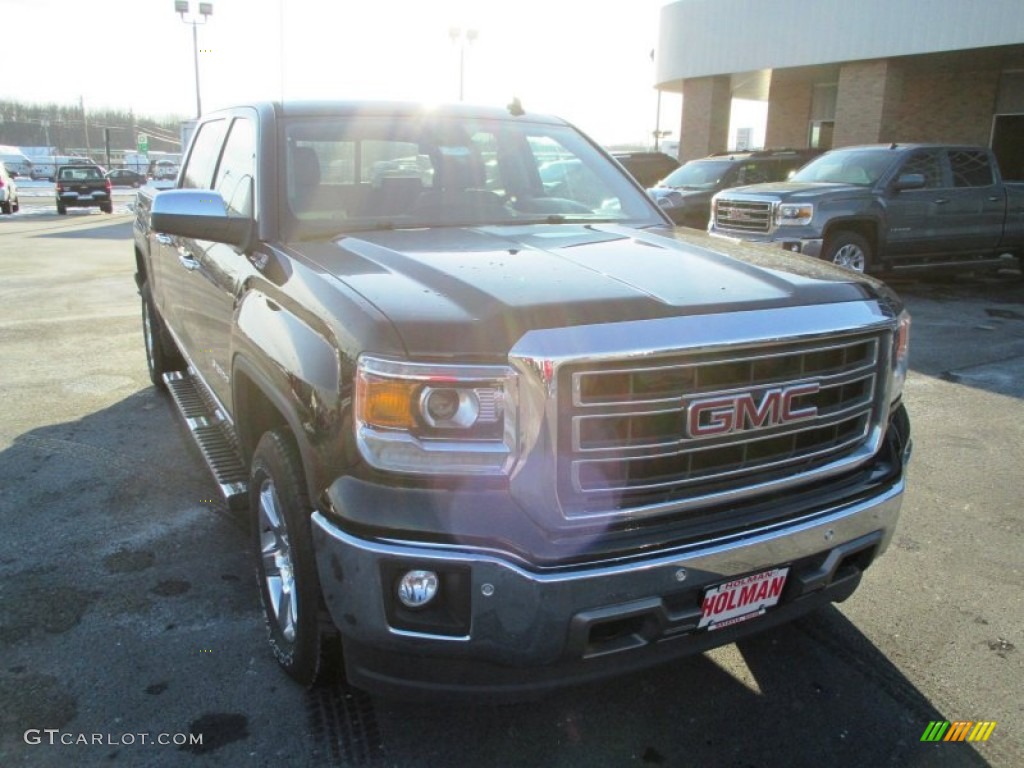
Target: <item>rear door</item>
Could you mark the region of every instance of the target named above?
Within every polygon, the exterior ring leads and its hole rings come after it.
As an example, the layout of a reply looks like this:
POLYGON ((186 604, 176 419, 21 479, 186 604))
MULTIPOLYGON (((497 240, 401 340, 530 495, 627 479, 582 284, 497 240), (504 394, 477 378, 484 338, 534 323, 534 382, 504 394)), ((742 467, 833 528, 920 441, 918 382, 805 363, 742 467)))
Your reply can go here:
POLYGON ((996 179, 989 152, 981 148, 951 148, 945 152, 952 184, 937 202, 937 213, 945 246, 955 256, 966 256, 994 251, 1001 239, 1005 213, 1005 196, 996 179))

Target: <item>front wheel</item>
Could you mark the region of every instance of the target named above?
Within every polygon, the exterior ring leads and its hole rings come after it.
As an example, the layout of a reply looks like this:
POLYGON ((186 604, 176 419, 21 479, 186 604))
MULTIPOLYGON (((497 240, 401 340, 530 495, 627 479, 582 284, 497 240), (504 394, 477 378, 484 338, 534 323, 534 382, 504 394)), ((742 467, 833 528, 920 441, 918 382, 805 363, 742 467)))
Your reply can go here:
POLYGON ((313 550, 310 522, 312 511, 305 489, 304 474, 296 445, 288 431, 279 429, 264 433, 253 455, 250 479, 250 511, 260 593, 270 644, 281 667, 298 682, 309 687, 341 657, 336 632, 327 628, 313 550))
POLYGON ((872 260, 872 252, 870 243, 862 236, 854 232, 842 231, 832 236, 827 240, 824 255, 826 260, 855 272, 864 273, 870 268, 872 260))

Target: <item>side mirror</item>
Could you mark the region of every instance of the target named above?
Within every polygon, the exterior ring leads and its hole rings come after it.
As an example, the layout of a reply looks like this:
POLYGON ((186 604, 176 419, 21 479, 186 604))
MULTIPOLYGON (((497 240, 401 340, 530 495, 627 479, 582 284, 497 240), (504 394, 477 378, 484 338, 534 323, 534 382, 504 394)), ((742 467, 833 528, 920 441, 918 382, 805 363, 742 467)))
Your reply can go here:
POLYGON ((917 173, 911 173, 909 174, 902 174, 892 183, 891 188, 896 192, 907 190, 920 189, 925 187, 926 183, 924 175, 917 173))
POLYGON ((208 190, 183 189, 161 191, 154 196, 151 211, 151 227, 153 231, 187 238, 225 243, 243 249, 248 245, 253 224, 250 217, 229 216, 225 201, 219 192, 208 190))

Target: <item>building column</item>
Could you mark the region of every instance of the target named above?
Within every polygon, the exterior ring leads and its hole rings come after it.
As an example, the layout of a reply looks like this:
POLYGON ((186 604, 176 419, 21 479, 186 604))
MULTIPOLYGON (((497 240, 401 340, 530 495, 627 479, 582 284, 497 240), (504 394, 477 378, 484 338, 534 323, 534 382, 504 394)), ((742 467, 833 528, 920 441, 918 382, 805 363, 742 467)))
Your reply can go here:
POLYGON ((785 147, 802 148, 808 146, 808 137, 814 90, 813 82, 804 77, 793 76, 786 70, 776 70, 772 72, 769 93, 765 143, 765 148, 781 148, 785 147))
POLYGON ((840 69, 837 97, 833 146, 838 147, 860 144, 878 143, 892 140, 898 117, 903 88, 903 75, 899 63, 885 59, 844 63, 840 69))
POLYGON ((681 162, 728 150, 728 134, 731 111, 731 88, 729 75, 687 79, 683 83, 683 100, 680 137, 679 159, 681 162))

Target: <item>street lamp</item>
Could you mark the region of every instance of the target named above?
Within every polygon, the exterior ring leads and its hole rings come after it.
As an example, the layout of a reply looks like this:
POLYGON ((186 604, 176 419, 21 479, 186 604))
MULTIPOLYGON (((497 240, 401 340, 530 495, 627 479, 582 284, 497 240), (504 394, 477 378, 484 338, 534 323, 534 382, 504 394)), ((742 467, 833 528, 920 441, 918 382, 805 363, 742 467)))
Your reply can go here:
POLYGON ((458 43, 459 47, 459 101, 464 101, 465 52, 467 45, 472 44, 478 37, 478 31, 474 29, 468 29, 464 30, 458 27, 451 27, 449 30, 449 37, 453 43, 458 43))
POLYGON ((193 37, 196 92, 196 118, 201 117, 201 108, 200 85, 198 55, 197 25, 206 23, 213 12, 213 4, 208 2, 198 2, 198 13, 204 18, 201 22, 194 16, 188 19, 186 17, 190 10, 188 0, 175 0, 175 12, 179 14, 182 22, 192 25, 193 37))

